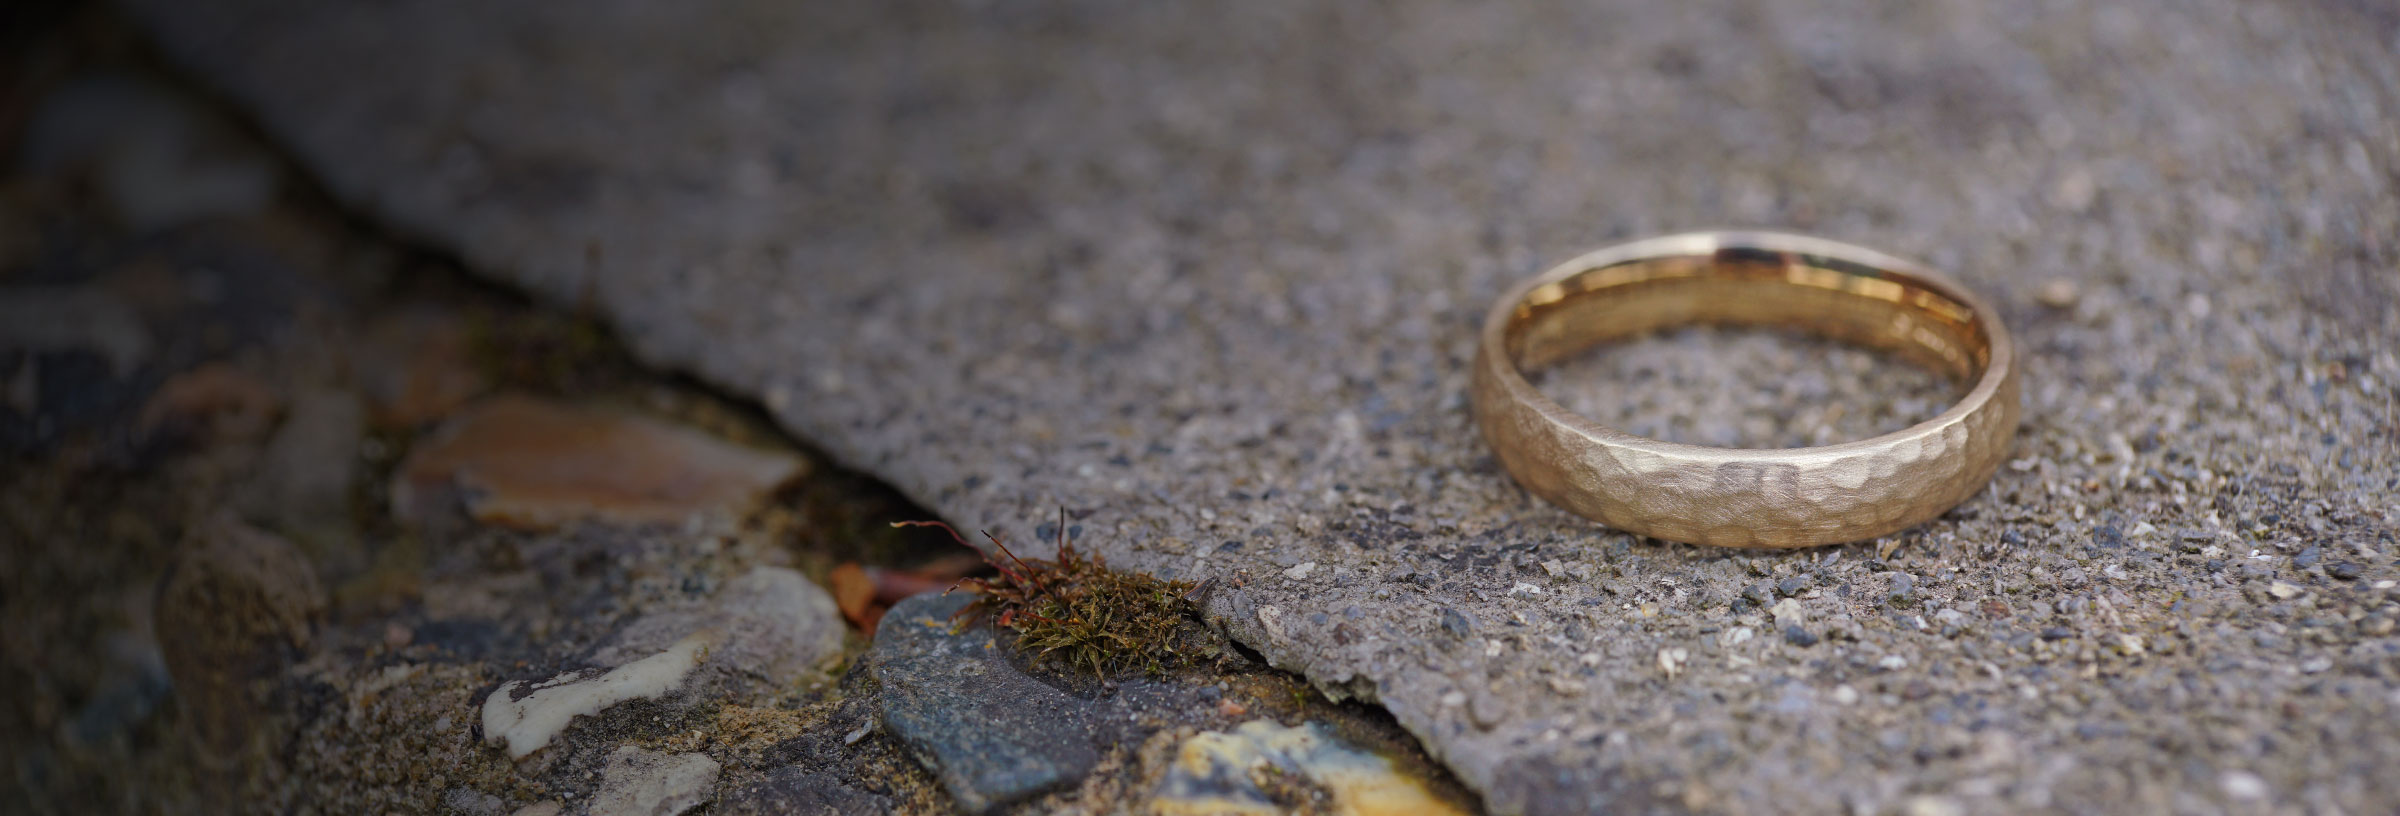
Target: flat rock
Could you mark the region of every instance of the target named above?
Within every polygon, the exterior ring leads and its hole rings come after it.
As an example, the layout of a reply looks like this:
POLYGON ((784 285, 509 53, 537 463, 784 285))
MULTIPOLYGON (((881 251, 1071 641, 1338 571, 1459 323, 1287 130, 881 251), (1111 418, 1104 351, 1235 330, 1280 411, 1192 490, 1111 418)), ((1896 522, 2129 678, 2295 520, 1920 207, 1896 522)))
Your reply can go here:
POLYGON ((537 679, 512 680, 491 691, 479 709, 487 741, 505 746, 511 757, 524 757, 551 744, 577 718, 596 715, 627 701, 664 699, 688 687, 698 691, 686 700, 789 686, 840 652, 843 629, 831 597, 800 574, 786 567, 756 566, 730 581, 704 601, 673 606, 638 616, 579 662, 595 667, 537 679), (692 680, 696 673, 714 678, 706 687, 692 680))
POLYGON ((1313 804, 1323 811, 1361 816, 1464 816, 1458 807, 1436 797, 1419 782, 1398 772, 1390 761, 1342 741, 1322 724, 1311 722, 1288 727, 1269 720, 1253 720, 1226 731, 1204 731, 1183 741, 1147 805, 1148 812, 1169 816, 1213 814, 1273 814, 1302 810, 1302 804, 1313 804))
POLYGON ((891 812, 895 807, 889 798, 851 787, 833 776, 788 766, 774 770, 758 781, 735 788, 718 801, 713 812, 733 816, 844 816, 851 814, 891 812))
POLYGON ((1023 674, 1008 662, 989 629, 977 628, 953 635, 951 615, 974 599, 971 595, 930 593, 900 602, 883 618, 865 663, 875 676, 882 727, 903 742, 940 781, 964 811, 982 813, 1076 782, 1098 764, 1102 755, 1101 707, 1023 674))
POLYGON ((590 816, 676 816, 709 801, 720 769, 717 761, 702 753, 663 754, 625 745, 612 754, 603 772, 602 783, 589 805, 590 816))
MULTIPOLYGON (((1973 2, 1385 5, 1250 2, 1202 7, 1111 4, 398 2, 327 7, 291 0, 195 4, 140 0, 127 4, 176 57, 245 105, 344 201, 559 303, 594 305, 647 357, 758 398, 788 427, 961 525, 1025 533, 1064 506, 1111 565, 1217 583, 1209 613, 1270 661, 1383 705, 1500 812, 1582 812, 1637 801, 1748 812, 1897 809, 1904 791, 1993 811, 2228 808, 2217 769, 2243 767, 2270 799, 2374 813, 2400 801, 2398 705, 2361 668, 2301 674, 2286 667, 2374 661, 2392 637, 2340 626, 2276 636, 2304 620, 2391 620, 2384 589, 2266 596, 2268 581, 2310 582, 2280 560, 2315 543, 2328 562, 2391 563, 2389 492, 2400 462, 2385 416, 2400 359, 2400 201, 2391 195, 2400 97, 2395 18, 2373 3, 2057 2, 2029 11, 1973 2), (1899 538, 1802 553, 1736 554, 1637 540, 1541 505, 1497 470, 1464 405, 1476 323, 1508 283, 1603 242, 1724 223, 1781 225, 1922 258, 1991 297, 2020 338, 2027 395, 2018 451, 1985 495, 1899 538), (1805 649, 1729 631, 1780 632, 1739 588, 1811 573, 1795 604, 1825 642, 1805 649), (1891 564, 1920 577, 1908 608, 1883 603, 1891 564), (2217 737, 2228 728, 2277 741, 2265 759, 2217 737), (2087 646, 2135 633, 2151 648, 2131 658, 2087 646), (2033 634, 2067 624, 2094 637, 2045 642, 2033 634)), ((1812 438, 1795 415, 1854 399, 1876 422, 1929 410, 1837 370, 1738 423, 1689 429, 1695 437, 1812 438)), ((1716 375, 1631 388, 1666 436, 1694 388, 1786 381, 1791 358, 1733 347, 1716 375)))
POLYGON ((729 581, 704 603, 652 613, 630 623, 611 642, 592 653, 596 665, 615 665, 668 648, 687 637, 700 636, 708 640, 707 665, 773 684, 790 683, 797 674, 811 670, 839 652, 843 635, 842 622, 831 596, 799 573, 786 567, 758 566, 729 581))
POLYGON ((1222 724, 1227 683, 1241 683, 1234 675, 1204 671, 1156 676, 1137 673, 1101 679, 1047 665, 1020 665, 1021 655, 992 628, 980 624, 954 628, 953 615, 974 599, 971 594, 928 592, 902 600, 883 617, 860 668, 872 675, 878 723, 930 770, 965 811, 988 812, 1081 781, 1112 749, 1136 749, 1155 732, 1172 727, 1222 724))
POLYGON ((127 76, 105 74, 82 77, 51 93, 25 126, 21 155, 30 170, 47 173, 81 165, 89 175, 88 181, 130 228, 153 233, 199 220, 254 215, 272 204, 280 186, 277 162, 206 107, 160 83, 127 76))
POLYGON ((596 715, 627 701, 661 698, 677 690, 700 661, 710 640, 706 635, 692 635, 659 652, 606 670, 568 672, 537 682, 509 681, 494 689, 479 707, 485 741, 504 747, 512 758, 521 758, 547 747, 577 718, 596 715))
POLYGON ((477 521, 531 529, 548 529, 584 519, 626 523, 672 523, 706 512, 737 517, 773 489, 800 474, 801 461, 789 455, 738 446, 691 429, 652 419, 517 395, 502 395, 470 407, 415 447, 394 479, 392 502, 402 518, 421 518, 438 511, 439 497, 456 495, 477 521))

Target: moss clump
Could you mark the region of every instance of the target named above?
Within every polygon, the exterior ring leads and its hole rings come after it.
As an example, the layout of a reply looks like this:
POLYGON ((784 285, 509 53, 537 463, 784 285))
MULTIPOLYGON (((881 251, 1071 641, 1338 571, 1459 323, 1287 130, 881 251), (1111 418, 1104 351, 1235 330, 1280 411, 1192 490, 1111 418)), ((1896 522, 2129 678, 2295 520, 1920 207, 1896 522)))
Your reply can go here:
MULTIPOLYGON (((1223 656, 1198 619, 1193 584, 1109 569, 1100 555, 1083 556, 1067 540, 1062 522, 1055 560, 1019 559, 996 536, 985 533, 995 551, 982 554, 998 574, 991 578, 965 578, 956 586, 982 596, 958 612, 962 620, 984 619, 1017 633, 1019 646, 1041 661, 1054 662, 1101 677, 1137 669, 1154 675, 1199 660, 1223 656)), ((964 546, 973 547, 942 522, 900 522, 893 526, 930 526, 945 529, 964 546)))

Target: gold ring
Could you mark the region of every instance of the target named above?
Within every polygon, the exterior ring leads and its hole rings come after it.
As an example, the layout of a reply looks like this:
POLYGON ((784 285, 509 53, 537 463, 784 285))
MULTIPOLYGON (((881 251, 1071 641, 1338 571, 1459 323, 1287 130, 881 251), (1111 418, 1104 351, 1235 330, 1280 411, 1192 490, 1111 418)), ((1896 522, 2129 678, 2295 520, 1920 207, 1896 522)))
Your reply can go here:
POLYGON ((1925 267, 1856 246, 1803 236, 1758 232, 1700 232, 1661 237, 1605 248, 1566 262, 1510 290, 1485 319, 1471 390, 1476 418, 1499 461, 1524 488, 1565 509, 1621 530, 1667 540, 1732 547, 1799 547, 1875 538, 1942 515, 1986 485, 2014 442, 2019 400, 2013 346, 1996 313, 1966 289, 1925 267), (1599 343, 1688 322, 1788 327, 1891 352, 1946 374, 1966 393, 1938 416, 1903 430, 1859 441, 1792 449, 1734 449, 1681 444, 1636 436, 1571 412, 1538 391, 1523 375, 1599 343))

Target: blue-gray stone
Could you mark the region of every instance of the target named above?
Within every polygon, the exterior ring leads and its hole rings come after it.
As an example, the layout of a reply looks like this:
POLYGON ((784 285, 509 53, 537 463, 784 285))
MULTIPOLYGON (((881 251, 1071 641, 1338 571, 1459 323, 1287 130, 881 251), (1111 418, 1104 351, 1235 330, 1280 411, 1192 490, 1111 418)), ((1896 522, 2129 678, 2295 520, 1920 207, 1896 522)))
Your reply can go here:
POLYGON ((1095 722, 1100 707, 1039 681, 1012 666, 989 628, 975 627, 953 634, 952 615, 975 597, 965 593, 930 593, 901 601, 882 620, 866 662, 878 683, 877 702, 884 729, 897 738, 935 775, 964 811, 983 813, 1073 783, 1086 775, 1102 758, 1102 736, 1095 722))
POLYGON ((842 816, 849 814, 888 813, 894 809, 894 803, 887 797, 851 787, 832 775, 812 772, 796 766, 787 766, 771 772, 758 781, 738 787, 720 799, 713 812, 728 816, 842 816))

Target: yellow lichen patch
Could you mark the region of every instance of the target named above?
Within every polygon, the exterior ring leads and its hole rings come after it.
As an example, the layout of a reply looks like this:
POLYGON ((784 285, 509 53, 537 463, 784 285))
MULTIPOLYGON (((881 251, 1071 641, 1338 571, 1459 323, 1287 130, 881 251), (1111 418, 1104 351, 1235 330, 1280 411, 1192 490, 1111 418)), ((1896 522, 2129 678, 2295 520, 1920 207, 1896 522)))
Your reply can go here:
POLYGON ((1405 814, 1462 814, 1466 811, 1436 796, 1418 780, 1400 774, 1390 760, 1335 739, 1322 725, 1313 722, 1290 728, 1265 719, 1242 724, 1231 732, 1203 732, 1183 742, 1147 808, 1155 816, 1219 816, 1225 814, 1269 816, 1294 812, 1323 813, 1338 816, 1398 816, 1405 814))

